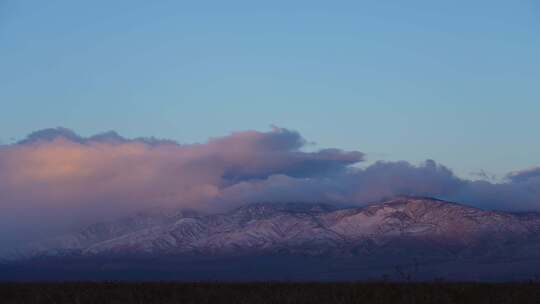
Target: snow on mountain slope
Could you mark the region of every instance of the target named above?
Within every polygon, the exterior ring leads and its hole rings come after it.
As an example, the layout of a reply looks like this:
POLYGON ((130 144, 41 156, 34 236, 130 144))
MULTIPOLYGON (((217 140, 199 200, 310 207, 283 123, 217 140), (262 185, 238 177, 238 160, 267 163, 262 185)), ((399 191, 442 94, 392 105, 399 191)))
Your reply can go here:
POLYGON ((80 230, 72 234, 69 234, 28 244, 16 250, 5 258, 12 259, 25 258, 39 256, 68 255, 78 253, 95 244, 154 227, 167 225, 181 218, 197 216, 194 212, 162 209, 151 209, 138 213, 131 217, 124 218, 114 221, 97 223, 80 230))
POLYGON ((437 255, 466 255, 532 257, 540 257, 540 214, 521 215, 501 212, 488 211, 428 198, 398 197, 383 202, 360 208, 337 208, 323 204, 279 203, 250 204, 227 213, 204 216, 180 212, 149 214, 142 214, 116 222, 95 225, 73 234, 34 244, 19 252, 19 256, 28 257, 41 255, 76 254, 89 256, 114 254, 127 255, 147 254, 200 255, 280 254, 331 255, 335 256, 383 253, 403 255, 417 253, 437 255))

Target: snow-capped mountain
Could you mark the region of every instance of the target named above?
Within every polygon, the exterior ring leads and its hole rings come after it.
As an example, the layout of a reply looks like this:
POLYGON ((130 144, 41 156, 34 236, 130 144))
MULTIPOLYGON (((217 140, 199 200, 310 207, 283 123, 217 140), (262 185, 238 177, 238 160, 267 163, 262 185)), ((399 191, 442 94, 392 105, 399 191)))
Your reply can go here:
POLYGON ((483 210, 462 205, 428 198, 410 197, 398 197, 360 208, 339 208, 322 204, 294 203, 272 203, 250 204, 227 213, 208 215, 199 215, 192 212, 150 212, 113 222, 96 224, 75 233, 25 246, 12 256, 28 258, 40 256, 77 255, 81 256, 156 255, 206 256, 277 255, 322 256, 340 257, 361 256, 398 256, 458 258, 462 257, 485 258, 540 258, 540 214, 518 214, 483 210))

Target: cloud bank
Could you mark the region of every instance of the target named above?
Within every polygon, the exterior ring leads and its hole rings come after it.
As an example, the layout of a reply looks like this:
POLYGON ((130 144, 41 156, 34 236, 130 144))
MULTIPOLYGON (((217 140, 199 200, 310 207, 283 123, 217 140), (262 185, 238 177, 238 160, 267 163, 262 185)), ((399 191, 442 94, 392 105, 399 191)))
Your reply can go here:
POLYGON ((37 131, 16 144, 0 146, 0 245, 45 236, 97 221, 122 216, 144 208, 161 207, 187 208, 209 212, 223 211, 245 204, 264 201, 292 201, 321 202, 350 205, 361 205, 395 195, 422 195, 458 201, 484 208, 512 210, 540 210, 540 168, 511 172, 504 183, 494 183, 461 179, 448 168, 432 160, 416 165, 405 162, 379 162, 363 168, 357 165, 364 161, 364 153, 357 151, 345 151, 338 149, 326 149, 310 152, 304 151, 307 141, 297 132, 281 128, 274 128, 268 132, 246 131, 210 139, 206 143, 183 145, 173 141, 150 138, 127 139, 114 132, 108 132, 84 138, 69 129, 58 128, 37 131))

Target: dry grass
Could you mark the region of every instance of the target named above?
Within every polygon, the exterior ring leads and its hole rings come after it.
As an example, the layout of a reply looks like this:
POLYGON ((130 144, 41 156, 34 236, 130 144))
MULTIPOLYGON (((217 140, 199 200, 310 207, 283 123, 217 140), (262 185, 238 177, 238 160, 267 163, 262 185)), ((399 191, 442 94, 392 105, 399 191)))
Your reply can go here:
POLYGON ((268 283, 101 283, 81 283, 0 283, 0 303, 125 303, 297 303, 418 303, 457 303, 461 304, 470 303, 480 304, 485 303, 540 303, 540 284, 532 283, 508 284, 452 283, 435 282, 431 283, 268 283))

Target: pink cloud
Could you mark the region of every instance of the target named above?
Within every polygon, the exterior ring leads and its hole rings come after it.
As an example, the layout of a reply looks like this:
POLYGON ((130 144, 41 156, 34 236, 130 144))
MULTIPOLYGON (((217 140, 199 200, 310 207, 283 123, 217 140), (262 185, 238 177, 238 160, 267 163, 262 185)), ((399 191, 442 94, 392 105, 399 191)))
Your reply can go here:
POLYGON ((332 171, 345 170, 348 165, 362 161, 363 153, 334 150, 325 150, 317 152, 303 152, 304 140, 298 133, 284 129, 275 128, 269 132, 246 131, 234 133, 226 137, 214 138, 203 144, 181 145, 168 141, 127 140, 120 137, 108 138, 82 138, 69 131, 65 137, 66 129, 52 129, 41 133, 47 135, 42 138, 35 134, 21 143, 0 148, 0 214, 15 214, 35 221, 31 225, 39 226, 40 219, 54 218, 58 221, 42 221, 49 226, 59 226, 117 216, 152 206, 165 206, 206 210, 222 210, 228 207, 221 198, 223 189, 237 183, 258 179, 265 179, 275 174, 285 174, 301 177, 323 175, 332 171))

